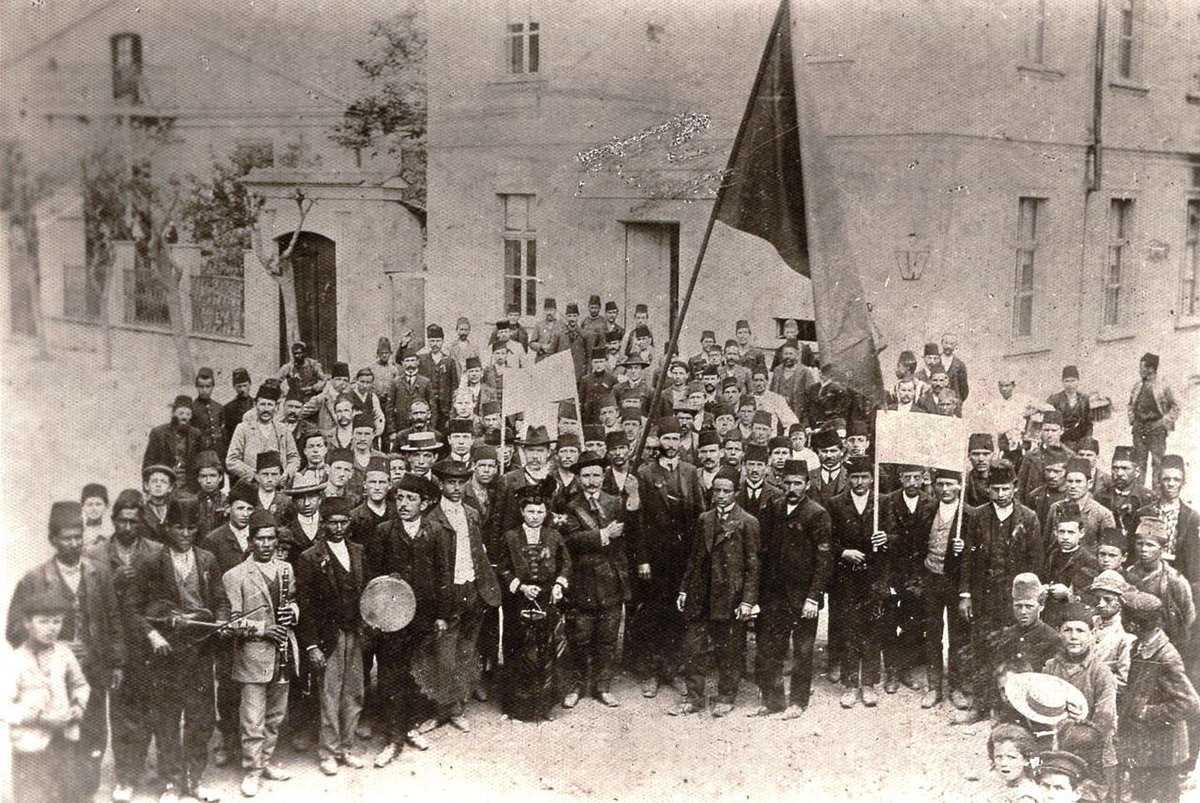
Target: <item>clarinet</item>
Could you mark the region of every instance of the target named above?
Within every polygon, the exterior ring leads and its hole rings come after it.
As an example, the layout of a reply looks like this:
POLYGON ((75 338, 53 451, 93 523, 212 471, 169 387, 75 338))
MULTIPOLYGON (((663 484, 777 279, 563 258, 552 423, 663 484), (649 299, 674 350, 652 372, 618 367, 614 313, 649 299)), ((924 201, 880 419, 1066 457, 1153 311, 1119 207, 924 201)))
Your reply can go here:
MULTIPOLYGON (((277 659, 273 682, 279 682, 286 679, 288 655, 288 638, 286 637, 277 645, 277 659)), ((285 606, 289 593, 289 574, 287 564, 282 564, 280 574, 279 599, 276 611, 281 611, 285 606)), ((278 613, 275 620, 278 621, 278 613)))

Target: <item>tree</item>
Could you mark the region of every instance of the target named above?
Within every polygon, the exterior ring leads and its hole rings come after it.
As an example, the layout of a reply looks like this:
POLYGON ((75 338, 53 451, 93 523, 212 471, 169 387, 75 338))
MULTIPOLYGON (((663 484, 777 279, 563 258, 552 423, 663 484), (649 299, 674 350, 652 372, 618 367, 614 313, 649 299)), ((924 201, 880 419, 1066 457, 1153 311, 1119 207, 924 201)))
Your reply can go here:
POLYGON ((348 106, 332 137, 335 142, 360 154, 364 151, 398 160, 400 176, 410 185, 411 201, 425 207, 426 137, 427 115, 426 33, 423 9, 419 2, 412 2, 408 9, 372 25, 373 52, 365 58, 355 59, 368 84, 367 92, 348 106))
POLYGON ((81 158, 81 176, 85 232, 86 279, 89 291, 99 296, 99 315, 102 337, 102 364, 105 371, 113 368, 113 348, 109 298, 112 284, 112 275, 115 259, 114 241, 132 239, 123 190, 127 168, 124 161, 110 145, 103 145, 81 158))
POLYGON ((316 201, 307 198, 300 187, 296 187, 292 196, 297 208, 298 218, 290 238, 282 251, 266 247, 259 222, 264 199, 248 189, 242 180, 250 167, 232 160, 222 163, 214 163, 211 175, 204 178, 191 177, 191 188, 183 215, 190 225, 194 241, 211 249, 216 263, 229 262, 236 256, 236 264, 241 265, 241 255, 248 247, 253 249, 260 264, 280 289, 287 343, 300 341, 298 306, 292 257, 305 221, 316 201))
POLYGON ((5 212, 9 247, 22 256, 32 282, 32 316, 38 359, 50 359, 41 300, 41 270, 37 215, 35 205, 42 195, 38 183, 29 173, 24 153, 19 143, 13 140, 3 142, 2 165, 0 172, 0 211, 5 212))

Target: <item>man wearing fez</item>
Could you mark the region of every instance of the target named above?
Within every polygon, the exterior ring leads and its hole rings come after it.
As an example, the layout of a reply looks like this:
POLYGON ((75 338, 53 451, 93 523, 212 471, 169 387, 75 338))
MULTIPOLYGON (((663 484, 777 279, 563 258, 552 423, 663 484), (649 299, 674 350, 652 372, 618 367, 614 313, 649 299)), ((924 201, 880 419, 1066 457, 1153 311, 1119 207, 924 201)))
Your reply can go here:
POLYGON ((240 421, 233 432, 225 461, 231 480, 255 479, 257 458, 260 452, 274 451, 283 459, 284 476, 290 477, 298 470, 300 461, 294 436, 285 423, 275 421, 275 415, 280 396, 279 387, 265 382, 259 388, 255 398, 254 421, 240 421))
POLYGON ((460 371, 457 362, 443 352, 444 332, 438 324, 429 324, 426 331, 426 348, 418 357, 418 372, 429 380, 431 393, 433 400, 435 426, 442 427, 450 418, 451 404, 454 392, 460 385, 460 371))
MULTIPOLYGON (((898 469, 900 489, 879 496, 880 511, 879 526, 887 535, 891 587, 899 597, 890 601, 882 645, 889 674, 884 690, 895 694, 902 679, 915 688, 911 673, 925 660, 924 642, 925 618, 922 604, 925 593, 925 565, 932 549, 935 553, 932 563, 944 571, 944 560, 949 551, 949 535, 955 520, 943 521, 935 516, 939 511, 938 502, 921 488, 924 468, 914 465, 900 465, 898 469), (931 527, 935 522, 940 525, 937 533, 931 534, 931 527)), ((937 629, 939 648, 937 670, 941 669, 941 624, 937 629)), ((957 490, 949 502, 956 512, 958 504, 957 490)), ((940 682, 937 686, 940 699, 940 682)))
POLYGON ((1092 496, 1098 499, 1101 494, 1106 493, 1111 483, 1111 476, 1099 466, 1098 461, 1100 448, 1098 440, 1090 435, 1080 439, 1074 448, 1078 457, 1086 460, 1089 466, 1089 479, 1092 496))
POLYGON ((131 653, 144 662, 143 679, 148 682, 153 716, 153 730, 158 749, 158 773, 165 785, 160 801, 172 801, 186 795, 202 801, 216 801, 219 795, 199 784, 208 761, 208 743, 214 727, 213 684, 214 641, 205 632, 161 618, 182 612, 203 621, 212 621, 223 600, 222 576, 213 554, 195 545, 201 511, 194 497, 182 496, 172 500, 167 517, 168 546, 139 564, 129 606, 133 613, 129 638, 131 653))
POLYGON ((203 432, 191 425, 193 414, 193 400, 188 395, 178 395, 172 405, 172 417, 170 422, 153 427, 149 435, 142 462, 143 467, 151 465, 164 465, 172 467, 184 488, 192 490, 194 479, 194 459, 205 448, 203 432))
POLYGON ((92 548, 102 546, 108 542, 113 534, 113 526, 109 515, 109 500, 107 488, 99 483, 88 483, 81 488, 80 501, 83 518, 83 532, 85 553, 92 548))
POLYGON ((676 605, 686 621, 684 637, 685 676, 687 688, 685 700, 667 711, 671 716, 702 712, 705 702, 706 652, 710 640, 719 677, 718 694, 711 713, 715 718, 727 715, 733 708, 744 661, 745 629, 758 598, 760 571, 759 559, 760 531, 758 520, 738 507, 735 500, 739 477, 733 470, 723 469, 713 482, 713 508, 700 514, 691 536, 686 567, 680 582, 676 605))
POLYGON ((1133 448, 1127 445, 1119 445, 1114 447, 1110 468, 1110 481, 1107 488, 1099 492, 1094 492, 1097 500, 1112 512, 1117 526, 1128 540, 1123 548, 1128 549, 1131 544, 1139 516, 1139 510, 1151 503, 1152 495, 1140 482, 1133 460, 1133 448))
POLYGON ((1157 487, 1157 500, 1138 511, 1141 517, 1149 516, 1162 520, 1167 538, 1163 558, 1169 560, 1184 575, 1193 586, 1194 591, 1200 592, 1200 514, 1181 500, 1181 492, 1186 480, 1186 470, 1182 455, 1165 455, 1161 461, 1157 487))
POLYGON ((242 623, 234 649, 230 679, 242 685, 239 715, 243 779, 240 792, 248 798, 257 795, 263 777, 273 781, 286 781, 291 775, 272 763, 281 724, 286 715, 290 680, 293 670, 295 639, 292 630, 299 618, 294 572, 290 564, 278 558, 278 530, 274 513, 258 508, 249 517, 250 556, 222 575, 225 597, 218 619, 240 618, 242 623))
POLYGON ((416 729, 432 713, 411 668, 415 653, 429 644, 448 623, 439 619, 438 582, 439 540, 427 514, 436 504, 441 492, 433 479, 406 474, 397 484, 395 491, 396 517, 382 523, 366 545, 364 563, 368 580, 387 575, 406 581, 414 592, 416 608, 413 620, 403 629, 390 633, 376 633, 380 691, 386 743, 373 762, 376 767, 386 767, 396 758, 405 743, 425 751, 431 745, 416 729))
POLYGON ((1081 439, 1091 436, 1093 425, 1089 399, 1087 394, 1079 391, 1078 386, 1080 377, 1078 366, 1068 365, 1062 369, 1062 383, 1063 389, 1049 396, 1046 402, 1061 414, 1063 423, 1062 443, 1073 451, 1081 439))
POLYGON ((83 557, 83 519, 80 503, 60 500, 51 506, 48 534, 55 556, 27 572, 16 585, 9 606, 6 633, 10 646, 19 647, 27 640, 27 603, 38 597, 53 596, 62 601, 67 609, 59 639, 69 646, 83 671, 91 691, 80 723, 80 738, 72 747, 78 751, 75 776, 68 784, 76 793, 71 800, 90 800, 98 788, 101 763, 108 739, 107 699, 109 690, 119 690, 122 684, 125 659, 125 630, 112 578, 107 565, 83 557))
MULTIPOLYGON (((350 391, 350 375, 348 363, 340 361, 333 364, 329 381, 313 400, 317 410, 317 425, 321 430, 326 431, 334 427, 336 423, 334 407, 338 399, 350 391)), ((303 403, 304 399, 301 393, 297 398, 303 403)))
POLYGON ((1075 456, 1066 462, 1064 481, 1065 499, 1050 504, 1043 526, 1043 536, 1048 549, 1052 549, 1057 528, 1063 510, 1073 504, 1078 513, 1082 529, 1082 546, 1093 552, 1098 543, 1102 528, 1116 526, 1113 513, 1094 499, 1090 491, 1090 467, 1086 460, 1075 456))
POLYGON ((277 375, 280 382, 286 384, 289 391, 296 390, 303 394, 303 401, 306 402, 323 389, 326 379, 325 373, 320 362, 310 357, 308 345, 302 341, 296 341, 291 348, 292 359, 280 367, 277 375))
POLYGON ((301 553, 296 561, 297 601, 301 614, 297 629, 299 645, 316 674, 320 706, 320 724, 318 751, 320 771, 326 775, 336 775, 340 765, 361 769, 365 764, 354 752, 353 739, 362 710, 364 690, 362 628, 359 600, 366 583, 363 546, 347 540, 351 510, 343 498, 331 497, 322 502, 323 523, 317 540, 301 553))
MULTIPOLYGON (((229 496, 228 520, 201 538, 199 546, 214 555, 221 575, 243 562, 249 554, 250 544, 249 517, 258 505, 258 490, 251 481, 238 481, 232 486, 229 496)), ((232 680, 233 645, 220 644, 217 653, 217 706, 218 726, 222 737, 214 755, 214 765, 223 766, 240 753, 239 717, 240 684, 232 680)))
POLYGON ((591 371, 579 380, 579 398, 583 414, 583 420, 590 422, 598 419, 600 401, 612 393, 613 389, 617 384, 617 378, 609 372, 606 353, 601 350, 595 350, 589 355, 591 371))
POLYGON ((765 445, 750 444, 746 447, 744 459, 744 479, 737 485, 736 502, 741 509, 759 519, 763 510, 771 505, 782 493, 776 486, 768 482, 768 468, 769 452, 765 445))
POLYGON ((858 456, 847 459, 844 469, 848 477, 848 490, 831 498, 828 505, 831 521, 831 540, 835 563, 831 583, 829 657, 831 682, 841 681, 845 689, 840 701, 842 708, 850 708, 857 704, 860 694, 864 706, 873 707, 879 701, 874 687, 879 683, 882 621, 883 607, 888 595, 888 557, 883 551, 887 544, 886 533, 873 531, 875 501, 873 488, 874 468, 870 457, 858 456))
POLYGON ((1064 461, 1075 455, 1071 450, 1062 445, 1061 440, 1062 430, 1062 415, 1056 410, 1044 411, 1039 437, 1039 443, 1023 456, 1017 482, 1019 501, 1028 505, 1031 492, 1042 483, 1043 469, 1050 460, 1056 458, 1064 461))
POLYGON ((410 347, 398 349, 396 357, 401 367, 398 377, 392 384, 390 417, 388 429, 393 433, 398 433, 409 428, 413 424, 411 411, 414 400, 423 400, 432 412, 434 405, 433 389, 430 380, 419 373, 420 357, 415 349, 410 347))
POLYGON ((679 644, 683 634, 683 621, 676 603, 697 522, 706 505, 696 468, 679 460, 678 449, 681 432, 677 419, 670 417, 658 421, 658 453, 655 459, 647 459, 637 471, 641 516, 634 551, 640 607, 634 618, 635 627, 627 637, 636 657, 644 697, 655 697, 662 682, 671 683, 679 667, 679 644))
POLYGON ((530 350, 537 354, 536 360, 540 361, 546 357, 560 350, 564 325, 557 317, 557 309, 556 300, 550 296, 543 301, 544 317, 536 323, 529 345, 530 350))
POLYGON ((1146 352, 1139 362, 1139 381, 1133 385, 1128 396, 1127 413, 1132 430, 1134 465, 1143 476, 1157 477, 1166 446, 1167 435, 1173 429, 1181 410, 1170 387, 1158 375, 1159 355, 1146 352), (1148 455, 1152 458, 1152 474, 1147 474, 1146 460, 1148 455))
POLYGON ((615 707, 620 703, 612 693, 611 684, 615 673, 622 604, 630 599, 625 520, 637 511, 636 493, 632 501, 602 490, 606 477, 605 459, 596 452, 584 452, 571 468, 578 480, 560 507, 565 519, 561 531, 571 557, 573 575, 566 593, 567 633, 569 648, 563 707, 574 708, 583 693, 590 691, 606 706, 615 707))
MULTIPOLYGON (((502 346, 507 356, 505 365, 515 368, 524 368, 527 358, 527 352, 523 345, 512 337, 512 324, 505 318, 495 322, 491 345, 493 353, 502 346)), ((600 346, 603 345, 601 336, 600 346)))
POLYGON ((510 339, 522 346, 528 355, 529 349, 530 339, 528 330, 521 323, 521 308, 519 303, 509 303, 506 307, 506 318, 510 327, 510 339))
POLYGON ((1046 457, 1043 467, 1043 475, 1044 483, 1033 490, 1028 496, 1025 504, 1037 514, 1040 524, 1046 522, 1049 518, 1051 506, 1056 503, 1067 500, 1066 481, 1066 466, 1069 458, 1063 454, 1054 454, 1046 457))
POLYGON ((601 300, 599 295, 593 293, 588 300, 588 316, 580 322, 580 328, 588 342, 589 347, 597 345, 603 346, 604 336, 608 329, 607 321, 601 315, 601 300))
POLYGON ((221 417, 224 428, 224 440, 218 454, 225 454, 228 447, 229 440, 238 424, 242 422, 246 412, 255 406, 255 400, 250 396, 251 382, 249 372, 244 368, 234 368, 231 377, 231 382, 235 391, 235 397, 223 406, 221 417))
POLYGON ((500 605, 500 590, 485 549, 482 530, 483 522, 477 511, 463 502, 464 489, 471 476, 470 468, 451 460, 442 460, 433 465, 432 471, 441 485, 440 500, 428 513, 428 520, 437 537, 437 628, 440 635, 436 645, 439 671, 449 681, 439 702, 437 721, 448 721, 458 730, 469 731, 470 726, 465 716, 465 701, 479 686, 480 672, 478 645, 481 627, 486 611, 500 605))
POLYGON ((989 433, 973 433, 969 436, 968 449, 968 457, 972 468, 967 475, 964 493, 964 501, 968 506, 976 507, 990 501, 988 481, 988 472, 995 449, 994 437, 989 433))
POLYGON ((204 448, 223 453, 227 447, 227 438, 223 413, 223 406, 211 398, 215 383, 214 373, 211 367, 201 367, 197 372, 195 379, 196 396, 193 403, 193 415, 191 423, 201 432, 204 448))
POLYGON ((831 498, 848 490, 847 473, 842 469, 845 458, 845 449, 841 438, 835 430, 828 428, 818 430, 813 434, 811 445, 820 462, 820 468, 813 474, 810 492, 814 500, 826 507, 831 498))
POLYGON ((958 720, 964 723, 977 721, 986 715, 994 686, 990 673, 992 666, 988 645, 991 636, 1013 620, 1012 591, 1014 578, 1019 574, 1040 572, 1046 555, 1036 513, 1015 501, 1016 479, 1010 462, 998 459, 989 468, 990 504, 964 511, 963 536, 965 544, 959 582, 959 612, 971 625, 971 639, 974 662, 976 700, 972 709, 962 712, 958 720))
POLYGON ((805 461, 788 459, 779 471, 785 492, 761 511, 760 583, 755 678, 761 696, 760 705, 751 715, 764 716, 781 712, 781 719, 795 719, 804 713, 811 695, 814 645, 821 602, 832 572, 831 522, 827 511, 807 496, 809 469, 805 461), (790 645, 794 649, 788 698, 784 697, 783 666, 790 645))
MULTIPOLYGON (((152 733, 151 701, 145 692, 149 682, 146 671, 147 646, 131 633, 127 641, 126 680, 111 696, 110 713, 114 759, 115 786, 112 798, 119 803, 132 800, 133 786, 142 774, 152 733)), ((128 596, 135 585, 138 567, 161 553, 163 546, 146 538, 141 519, 142 495, 135 489, 125 489, 117 497, 112 507, 113 539, 84 549, 84 558, 108 569, 112 578, 118 606, 122 610, 128 610, 128 596)))

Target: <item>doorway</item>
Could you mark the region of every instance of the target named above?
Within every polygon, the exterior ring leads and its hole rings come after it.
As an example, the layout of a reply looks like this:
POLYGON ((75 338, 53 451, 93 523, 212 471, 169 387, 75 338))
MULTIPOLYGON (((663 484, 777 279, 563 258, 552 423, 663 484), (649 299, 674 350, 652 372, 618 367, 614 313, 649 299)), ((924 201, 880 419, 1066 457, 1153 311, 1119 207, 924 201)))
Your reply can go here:
POLYGON ((667 334, 673 330, 679 306, 679 248, 680 226, 675 222, 625 222, 625 260, 623 324, 627 329, 633 322, 632 309, 638 303, 646 304, 651 313, 652 328, 656 330, 656 344, 660 349, 663 344, 657 342, 658 336, 667 334), (666 330, 662 331, 664 311, 666 330))
MULTIPOLYGON (((337 305, 336 246, 333 240, 315 233, 305 231, 300 234, 292 258, 296 289, 300 337, 309 347, 309 355, 320 361, 327 373, 338 359, 337 328, 337 305)), ((286 328, 283 311, 282 295, 280 295, 280 358, 282 364, 290 360, 290 344, 286 342, 286 328)), ((275 239, 280 252, 287 247, 291 234, 287 234, 275 239)))

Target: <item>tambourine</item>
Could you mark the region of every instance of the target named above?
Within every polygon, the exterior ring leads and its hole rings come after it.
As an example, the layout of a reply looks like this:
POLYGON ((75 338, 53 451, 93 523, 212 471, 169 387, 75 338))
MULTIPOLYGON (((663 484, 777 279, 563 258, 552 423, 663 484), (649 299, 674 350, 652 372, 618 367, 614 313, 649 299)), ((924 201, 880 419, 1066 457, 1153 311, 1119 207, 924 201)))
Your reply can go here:
POLYGON ((393 632, 401 630, 411 622, 416 612, 416 598, 411 586, 404 580, 390 576, 382 576, 372 579, 366 586, 360 598, 360 609, 363 620, 369 626, 383 632, 393 632))

